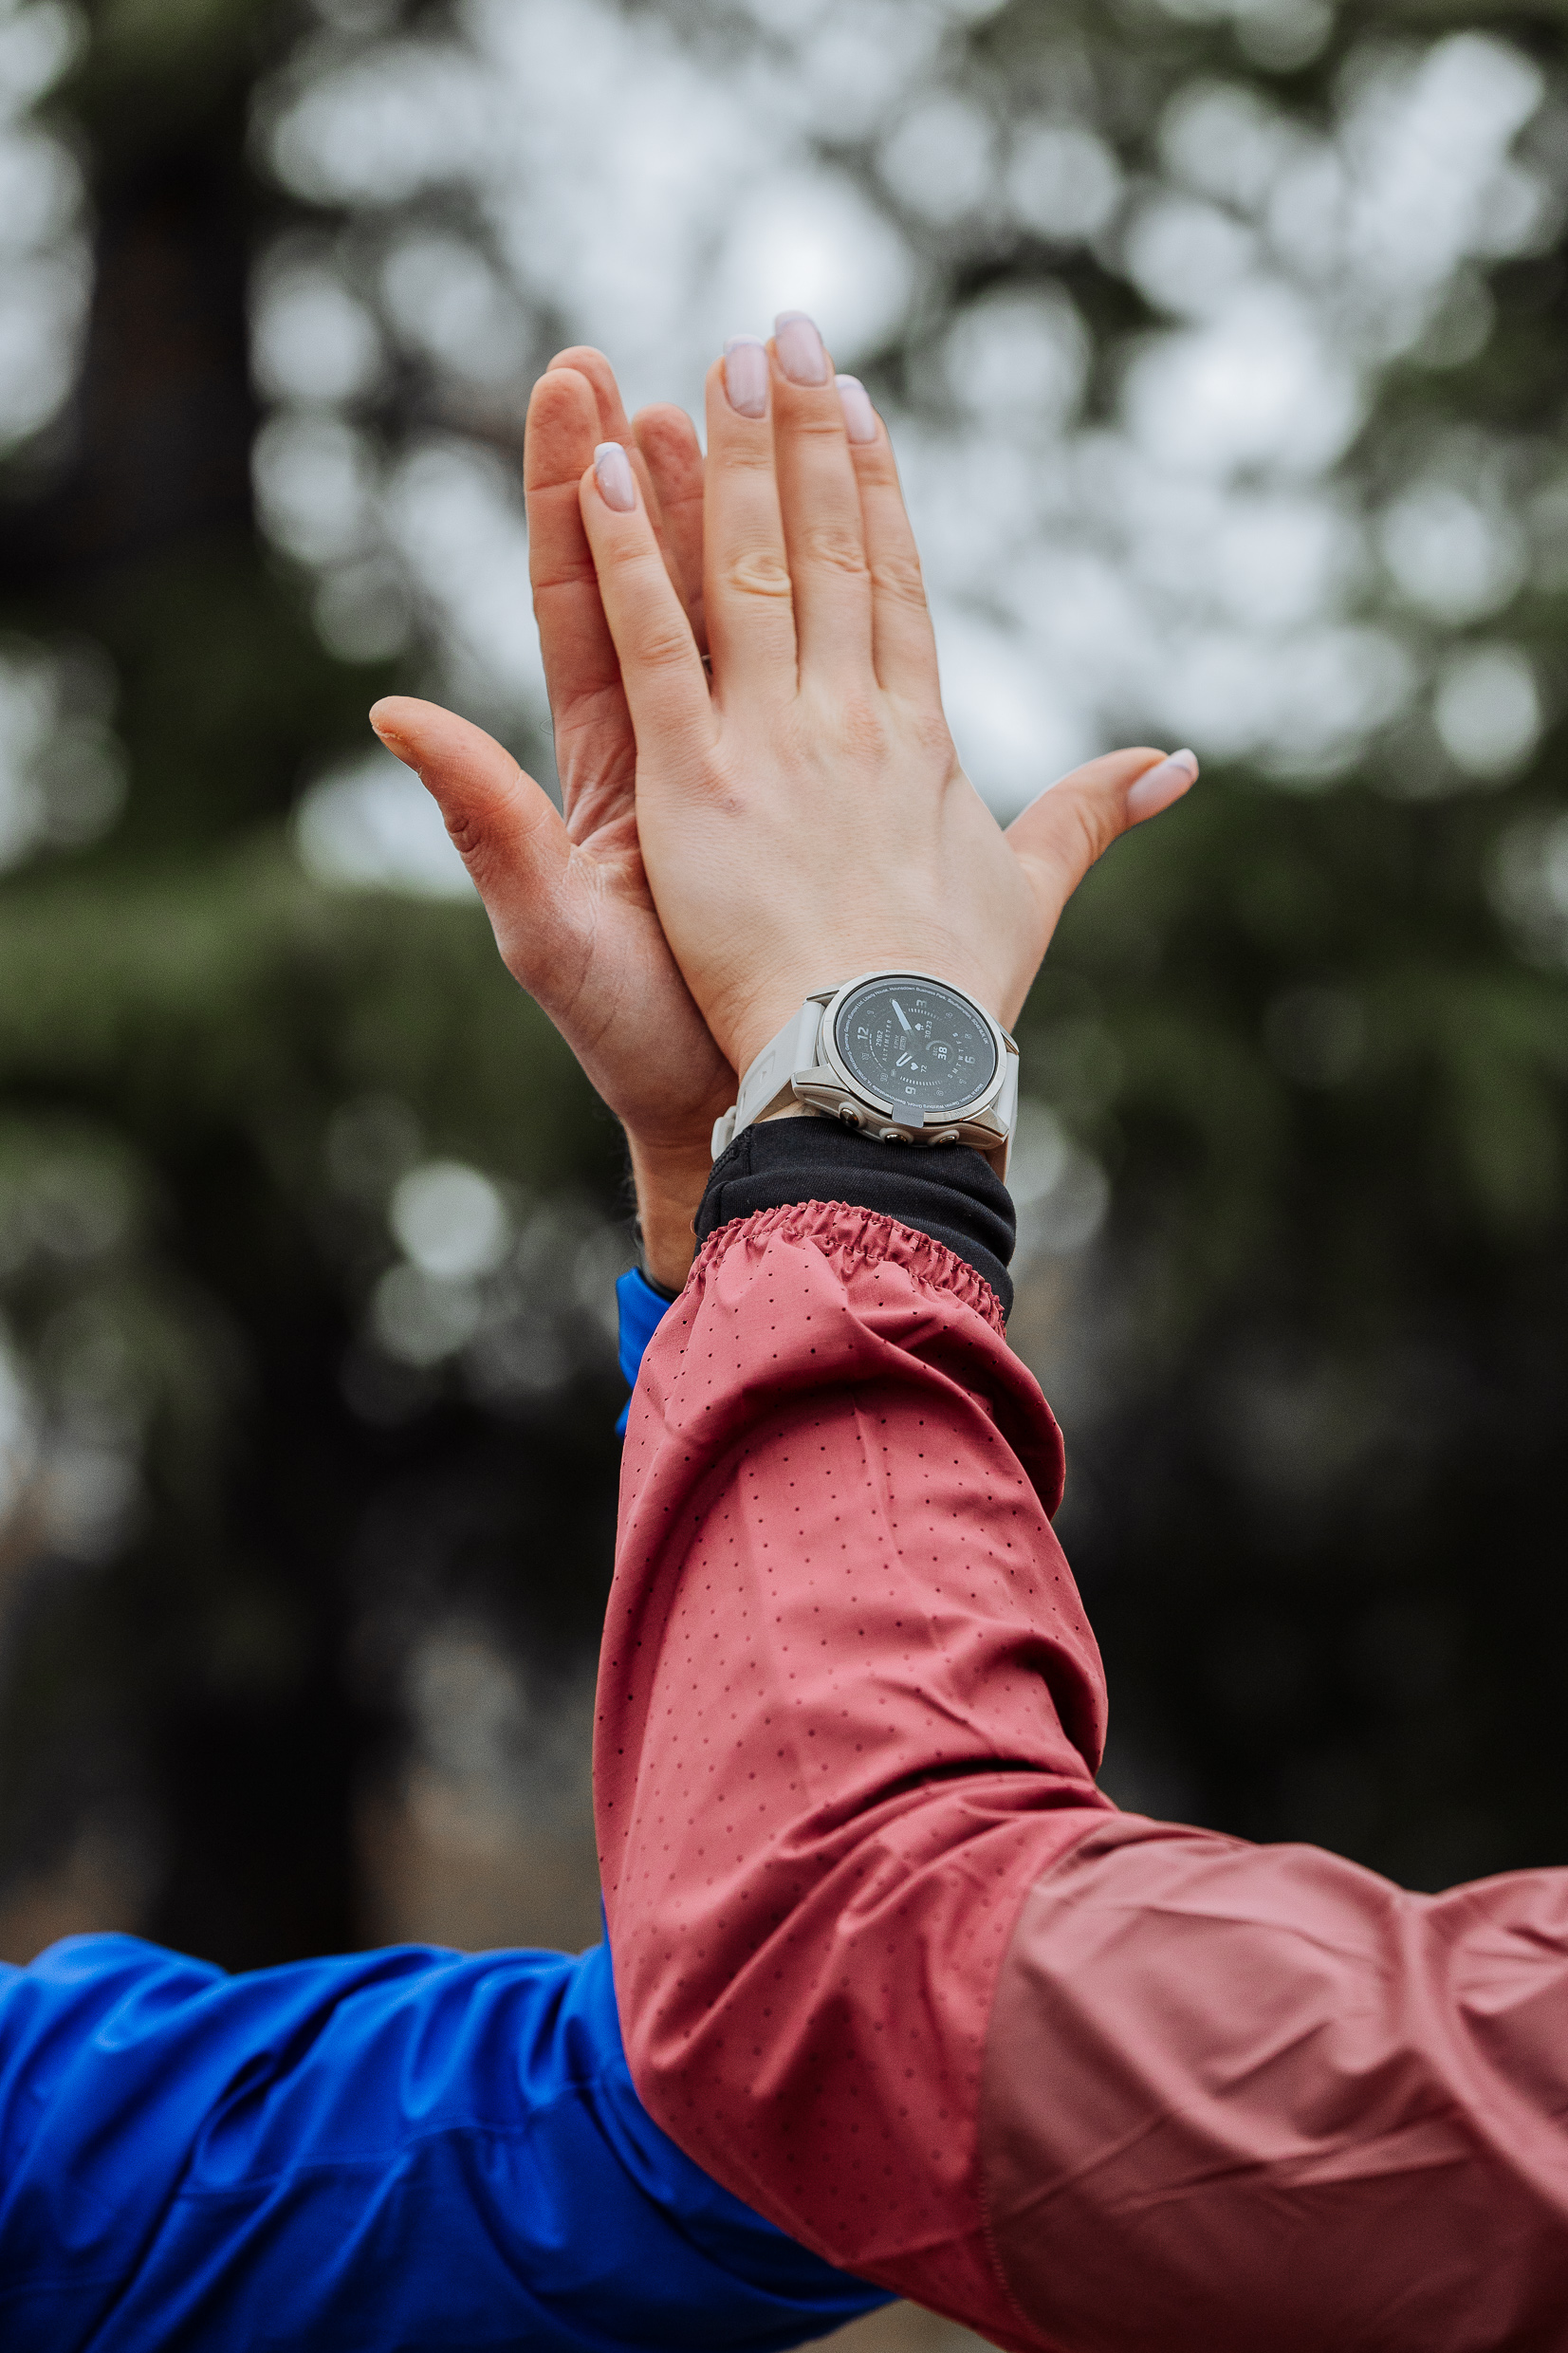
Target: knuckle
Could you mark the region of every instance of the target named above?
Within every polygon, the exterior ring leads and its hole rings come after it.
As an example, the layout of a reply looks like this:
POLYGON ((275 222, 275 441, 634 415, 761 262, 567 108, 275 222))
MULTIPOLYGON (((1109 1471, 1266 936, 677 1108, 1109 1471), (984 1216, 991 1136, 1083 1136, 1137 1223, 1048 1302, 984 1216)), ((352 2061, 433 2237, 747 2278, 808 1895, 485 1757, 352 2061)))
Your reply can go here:
POLYGON ((791 594, 791 583, 788 568, 780 556, 769 550, 754 550, 732 560, 724 569, 724 582, 726 586, 740 595, 787 601, 791 594))
POLYGON ((484 863, 488 843, 485 830, 469 810, 455 810, 445 816, 446 831, 466 863, 473 865, 484 863))
POLYGON ((843 412, 836 388, 831 382, 820 388, 796 388, 809 393, 808 397, 799 403, 789 420, 791 437, 808 443, 819 442, 836 451, 844 444, 843 412))
POLYGON ((852 757, 878 760, 885 750, 887 734, 884 713, 878 696, 851 689, 838 694, 836 712, 836 731, 843 747, 852 757))
POLYGON ((951 732, 939 704, 932 708, 922 708, 907 713, 907 720, 919 752, 947 768, 956 764, 956 754, 951 732))
POLYGON ((872 573, 874 589, 878 596, 890 602, 908 606, 923 615, 928 608, 922 570, 917 559, 913 556, 883 556, 876 561, 872 573))
POLYGON ((585 751, 590 759, 598 756, 598 733, 624 719, 624 690, 618 661, 613 672, 605 676, 585 677, 581 682, 559 691, 550 708, 556 736, 558 763, 575 761, 585 751))
POLYGON ((689 632, 674 627, 654 625, 638 638, 636 650, 638 662, 648 670, 672 671, 689 664, 693 657, 693 642, 689 632))
POLYGON ((595 580, 597 576, 592 557, 585 548, 580 559, 572 560, 557 560, 550 564, 541 564, 530 581, 535 601, 558 590, 578 588, 595 580))
POLYGON ((844 525, 820 525, 805 533, 802 547, 802 559, 813 566, 837 572, 849 579, 869 581, 870 573, 863 546, 857 533, 844 525))
POLYGON ((657 561, 651 541, 638 532, 614 532, 606 536, 594 551, 596 572, 601 576, 607 571, 630 576, 657 561))
POLYGON ((1096 862, 1114 838, 1115 827, 1109 822, 1109 812, 1100 800, 1075 796, 1071 811, 1081 864, 1085 870, 1096 862))
POLYGON ((503 843, 481 821, 466 817, 448 820, 447 830, 476 890, 494 921, 498 914, 506 920, 516 894, 516 881, 503 843))

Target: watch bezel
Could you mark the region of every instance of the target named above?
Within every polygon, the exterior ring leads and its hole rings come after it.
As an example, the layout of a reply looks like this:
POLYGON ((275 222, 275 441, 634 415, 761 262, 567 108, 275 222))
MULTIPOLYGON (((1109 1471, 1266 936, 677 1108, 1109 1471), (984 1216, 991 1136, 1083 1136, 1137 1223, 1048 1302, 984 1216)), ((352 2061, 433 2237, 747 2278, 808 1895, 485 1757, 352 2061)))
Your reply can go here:
POLYGON ((913 1129, 946 1129, 974 1121, 994 1106, 1005 1089, 1008 1052, 1017 1053, 1016 1046, 999 1023, 963 989, 938 975, 902 967, 873 969, 830 991, 813 992, 823 1009, 819 1042, 819 1060, 850 1095, 893 1123, 913 1129), (837 1022, 848 999, 870 982, 891 983, 905 980, 924 988, 937 987, 959 999, 987 1029, 993 1047, 996 1068, 984 1089, 959 1105, 928 1116, 924 1107, 897 1105, 878 1096, 849 1070, 838 1047, 837 1022))

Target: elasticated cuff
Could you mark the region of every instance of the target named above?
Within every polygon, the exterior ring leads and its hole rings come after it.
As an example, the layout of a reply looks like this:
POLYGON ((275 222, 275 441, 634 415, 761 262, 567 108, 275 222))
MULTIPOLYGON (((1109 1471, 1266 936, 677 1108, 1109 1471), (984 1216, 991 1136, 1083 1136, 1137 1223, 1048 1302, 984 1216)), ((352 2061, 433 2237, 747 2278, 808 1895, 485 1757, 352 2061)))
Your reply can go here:
POLYGON ((1014 1298, 1007 1269, 1016 1241, 1016 1221, 1009 1195, 980 1152, 962 1144, 917 1147, 891 1144, 862 1136, 830 1120, 810 1115, 767 1121, 746 1128, 714 1164, 694 1223, 699 1245, 719 1227, 764 1211, 811 1201, 844 1203, 887 1216, 941 1243, 970 1266, 994 1291, 1005 1316, 1014 1298))

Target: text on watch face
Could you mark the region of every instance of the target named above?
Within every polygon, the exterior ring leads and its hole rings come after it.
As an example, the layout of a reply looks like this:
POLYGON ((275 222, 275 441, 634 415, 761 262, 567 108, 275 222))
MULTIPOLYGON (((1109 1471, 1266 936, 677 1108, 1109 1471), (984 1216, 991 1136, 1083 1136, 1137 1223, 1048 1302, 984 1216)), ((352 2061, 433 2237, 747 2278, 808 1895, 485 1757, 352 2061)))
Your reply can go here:
POLYGON ((989 1085, 997 1070, 997 1050, 990 1031, 961 997, 937 984, 892 979, 873 981, 853 994, 839 1010, 834 1028, 835 1047, 844 1066, 866 1090, 899 1108, 941 1115, 970 1102, 989 1085))

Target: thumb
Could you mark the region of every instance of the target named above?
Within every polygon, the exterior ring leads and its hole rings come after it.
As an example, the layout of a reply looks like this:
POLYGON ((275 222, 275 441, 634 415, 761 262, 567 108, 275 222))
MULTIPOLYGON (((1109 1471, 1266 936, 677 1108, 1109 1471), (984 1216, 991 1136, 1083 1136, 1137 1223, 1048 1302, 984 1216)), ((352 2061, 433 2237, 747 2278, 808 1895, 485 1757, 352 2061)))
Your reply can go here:
POLYGON ((369 715, 372 728, 389 750, 415 772, 434 799, 486 907, 504 958, 517 978, 532 992, 534 973, 547 973, 563 929, 571 845, 563 819, 546 793, 500 745, 475 725, 434 704, 411 697, 391 695, 376 703, 369 715))
POLYGON ((1120 834, 1166 808, 1189 790, 1200 770, 1196 755, 1188 749, 1168 756, 1147 747, 1106 754, 1067 774, 1038 796, 1007 828, 1006 838, 1054 920, 1091 866, 1120 834))

